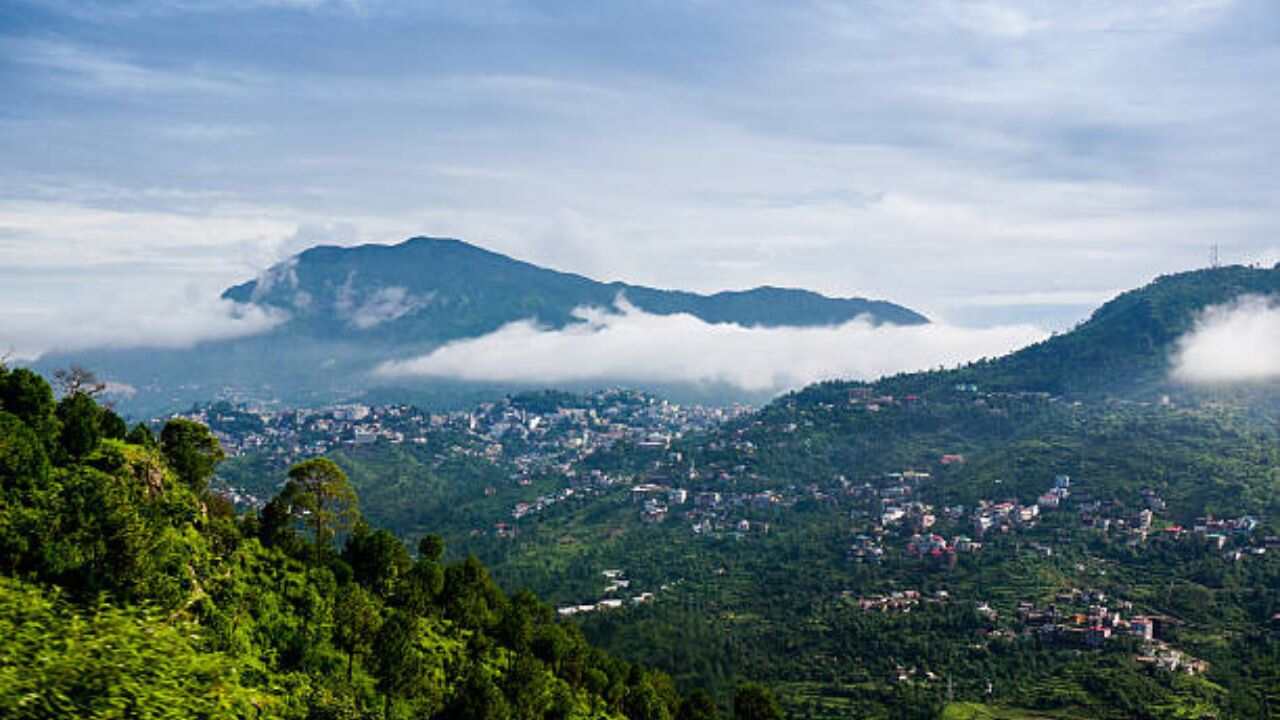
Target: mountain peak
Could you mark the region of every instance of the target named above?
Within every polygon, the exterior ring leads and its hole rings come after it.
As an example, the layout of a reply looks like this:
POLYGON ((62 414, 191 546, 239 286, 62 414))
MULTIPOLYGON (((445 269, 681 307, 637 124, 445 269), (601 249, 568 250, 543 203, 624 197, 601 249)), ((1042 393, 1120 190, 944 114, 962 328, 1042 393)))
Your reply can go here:
MULTIPOLYGON (((451 342, 482 337, 514 322, 529 321, 542 328, 559 329, 582 322, 580 307, 612 309, 621 294, 636 309, 652 315, 688 314, 706 323, 764 327, 808 327, 837 325, 861 318, 877 324, 923 324, 929 321, 912 310, 886 301, 828 297, 805 290, 766 287, 707 295, 618 283, 603 283, 583 276, 541 267, 452 238, 417 236, 394 245, 316 246, 276 264, 252 280, 225 290, 223 298, 260 307, 287 320, 258 335, 206 342, 191 350, 98 352, 71 361, 92 366, 116 381, 138 387, 184 389, 162 401, 168 403, 179 396, 206 400, 213 392, 309 404, 374 391, 381 382, 371 371, 389 360, 421 356, 451 342)), ((460 386, 441 384, 441 393, 462 392, 460 386)), ((161 401, 150 396, 136 403, 161 401)))
POLYGON ((876 323, 917 324, 928 322, 922 315, 892 303, 855 298, 830 298, 810 291, 766 286, 744 291, 727 291, 706 295, 619 283, 606 283, 533 265, 454 238, 416 236, 394 245, 368 244, 351 247, 315 246, 270 268, 254 280, 229 288, 222 297, 288 311, 293 329, 314 337, 394 335, 420 341, 443 341, 490 332, 505 323, 528 318, 558 328, 575 321, 572 311, 582 306, 611 307, 620 291, 638 308, 654 314, 688 313, 708 322, 768 326, 836 325, 863 316, 876 323))

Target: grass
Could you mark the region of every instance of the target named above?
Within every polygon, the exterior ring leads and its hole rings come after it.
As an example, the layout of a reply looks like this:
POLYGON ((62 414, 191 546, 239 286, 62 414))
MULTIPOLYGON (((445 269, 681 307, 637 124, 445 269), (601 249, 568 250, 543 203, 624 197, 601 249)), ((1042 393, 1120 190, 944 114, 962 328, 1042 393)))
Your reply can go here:
POLYGON ((1085 720, 1086 716, 1067 711, 1035 711, 1009 707, 969 702, 952 702, 945 707, 942 714, 942 720, 1085 720))

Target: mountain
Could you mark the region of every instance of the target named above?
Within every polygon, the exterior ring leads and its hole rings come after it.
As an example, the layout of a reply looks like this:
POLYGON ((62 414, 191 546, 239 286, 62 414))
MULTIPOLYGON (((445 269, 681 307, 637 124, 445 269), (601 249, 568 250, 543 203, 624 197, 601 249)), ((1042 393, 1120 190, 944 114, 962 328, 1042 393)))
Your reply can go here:
POLYGON ((964 382, 995 390, 1050 392, 1056 394, 1150 397, 1158 393, 1186 391, 1168 378, 1178 341, 1190 331, 1207 308, 1226 304, 1247 295, 1271 296, 1280 293, 1280 267, 1264 268, 1234 266, 1191 271, 1159 277, 1149 285, 1123 293, 1098 308, 1088 319, 1071 330, 1003 357, 982 361, 951 371, 906 374, 876 384, 890 391, 917 392, 964 382))
POLYGON ((926 324, 926 317, 894 303, 858 298, 831 298, 804 290, 769 287, 704 295, 614 282, 606 283, 533 265, 453 239, 417 237, 396 245, 316 246, 268 269, 259 277, 224 291, 224 299, 270 309, 288 319, 267 333, 250 337, 202 343, 191 349, 163 350, 150 348, 57 354, 42 358, 37 368, 47 371, 76 362, 137 391, 121 407, 137 415, 181 408, 216 397, 281 401, 292 404, 326 403, 371 393, 436 405, 467 403, 511 389, 440 381, 388 389, 370 374, 379 362, 423 355, 449 341, 482 336, 514 321, 533 319, 544 327, 559 328, 581 321, 573 312, 580 307, 610 308, 621 299, 641 310, 656 314, 688 313, 706 322, 770 327, 835 325, 863 316, 875 323, 926 324))
POLYGON ((749 326, 811 326, 839 324, 864 315, 878 323, 917 324, 928 322, 924 316, 892 303, 855 298, 833 299, 809 291, 768 287, 709 295, 655 289, 618 282, 603 283, 578 275, 546 269, 452 239, 416 237, 394 246, 368 245, 350 248, 327 246, 314 247, 268 270, 262 277, 231 288, 222 295, 226 299, 276 308, 291 313, 288 331, 327 339, 348 338, 384 340, 400 343, 437 342, 486 334, 511 321, 530 318, 555 328, 574 322, 573 310, 582 306, 610 307, 620 295, 642 311, 658 314, 688 313, 710 323, 734 323, 749 326))

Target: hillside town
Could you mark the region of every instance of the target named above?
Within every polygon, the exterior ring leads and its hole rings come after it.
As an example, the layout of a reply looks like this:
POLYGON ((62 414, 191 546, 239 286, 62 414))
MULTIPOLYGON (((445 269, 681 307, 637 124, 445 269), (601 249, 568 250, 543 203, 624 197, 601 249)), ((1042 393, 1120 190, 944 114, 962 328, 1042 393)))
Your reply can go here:
POLYGON ((425 446, 511 464, 520 476, 556 470, 572 477, 577 461, 622 442, 643 449, 664 450, 683 437, 703 432, 751 411, 748 405, 717 407, 677 404, 637 391, 614 389, 578 396, 561 393, 535 393, 511 396, 464 411, 430 412, 408 405, 370 405, 351 403, 312 409, 271 410, 221 401, 168 417, 184 417, 210 426, 230 457, 254 453, 266 455, 287 464, 340 449, 383 443, 425 446))

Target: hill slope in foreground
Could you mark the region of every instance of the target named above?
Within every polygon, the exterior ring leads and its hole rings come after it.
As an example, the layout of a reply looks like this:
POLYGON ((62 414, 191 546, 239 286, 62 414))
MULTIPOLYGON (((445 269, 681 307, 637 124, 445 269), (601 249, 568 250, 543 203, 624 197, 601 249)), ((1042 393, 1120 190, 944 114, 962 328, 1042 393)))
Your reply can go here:
MULTIPOLYGON (((700 709, 717 712, 704 693, 682 699, 667 676, 607 655, 586 643, 576 627, 557 622, 553 611, 528 592, 506 595, 475 558, 447 564, 438 536, 420 541, 416 559, 394 535, 365 524, 345 474, 327 459, 312 459, 290 468, 281 492, 260 512, 239 513, 207 487, 222 451, 206 427, 186 420, 168 421, 157 439, 141 424, 130 431, 119 417, 82 392, 55 401, 49 386, 33 372, 0 368, 0 716, 14 720, 57 718, 228 718, 298 720, 319 718, 572 719, 662 720, 700 709)), ((748 695, 769 704, 766 690, 748 695)))

